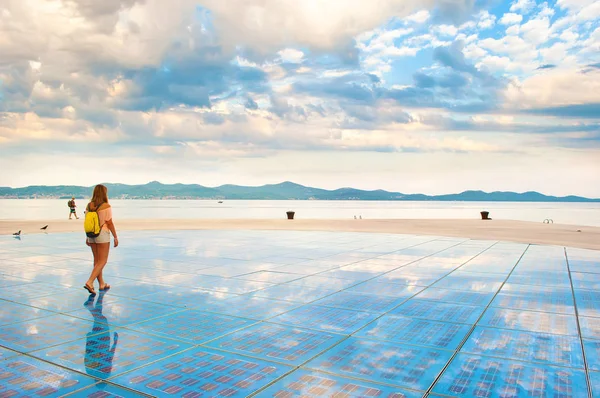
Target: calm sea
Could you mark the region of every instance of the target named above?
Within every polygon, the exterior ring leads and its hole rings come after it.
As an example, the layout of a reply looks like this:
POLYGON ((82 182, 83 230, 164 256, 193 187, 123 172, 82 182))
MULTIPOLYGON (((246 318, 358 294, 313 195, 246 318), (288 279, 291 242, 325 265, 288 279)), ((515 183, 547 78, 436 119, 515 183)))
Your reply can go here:
MULTIPOLYGON (((600 226, 600 203, 548 203, 514 202, 476 202, 364 201, 266 201, 226 200, 222 203, 212 200, 111 200, 115 216, 124 219, 153 218, 174 219, 193 218, 214 219, 272 219, 285 218, 285 211, 292 210, 296 212, 296 218, 311 219, 351 219, 355 216, 365 219, 466 219, 480 218, 479 212, 483 210, 489 211, 492 218, 541 222, 545 219, 553 219, 554 223, 600 226)), ((17 220, 21 219, 40 220, 64 219, 68 217, 67 200, 17 200, 5 199, 0 201, 0 220, 17 220)), ((78 209, 81 214, 85 206, 83 201, 78 201, 78 209)))

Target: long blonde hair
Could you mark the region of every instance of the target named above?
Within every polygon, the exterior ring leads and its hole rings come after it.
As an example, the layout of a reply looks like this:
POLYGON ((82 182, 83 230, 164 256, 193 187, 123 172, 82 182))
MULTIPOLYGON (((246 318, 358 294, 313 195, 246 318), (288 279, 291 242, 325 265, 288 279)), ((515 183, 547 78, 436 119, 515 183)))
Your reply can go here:
POLYGON ((90 205, 94 204, 93 205, 95 210, 99 207, 104 203, 108 203, 108 191, 107 187, 101 184, 97 184, 94 189, 92 197, 90 201, 90 205))

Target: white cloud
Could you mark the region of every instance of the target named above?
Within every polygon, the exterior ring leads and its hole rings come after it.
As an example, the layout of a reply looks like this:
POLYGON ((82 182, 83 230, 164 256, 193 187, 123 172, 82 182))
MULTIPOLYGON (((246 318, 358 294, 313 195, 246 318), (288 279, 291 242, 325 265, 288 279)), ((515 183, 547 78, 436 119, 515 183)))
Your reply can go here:
POLYGON ((404 18, 405 21, 417 23, 423 23, 429 19, 430 17, 430 13, 426 10, 421 10, 404 18))
POLYGON ((549 39, 551 31, 550 28, 550 20, 546 17, 537 18, 531 19, 529 21, 522 25, 520 29, 524 39, 533 44, 538 45, 545 42, 549 39))
POLYGON ((469 44, 464 47, 463 52, 466 58, 473 59, 478 59, 484 57, 487 53, 486 51, 476 44, 469 44))
POLYGON ((519 14, 513 13, 505 13, 501 19, 500 18, 500 23, 504 25, 508 25, 517 24, 521 22, 523 18, 523 16, 519 14))
POLYGON ((560 69, 549 70, 525 79, 521 82, 509 86, 506 90, 507 105, 519 108, 536 108, 600 102, 600 71, 591 71, 587 73, 582 73, 577 69, 564 70, 560 69))
POLYGON ((526 14, 534 8, 536 4, 535 0, 518 0, 514 2, 513 2, 510 8, 510 11, 513 12, 521 11, 525 14, 526 14))
POLYGON ((496 18, 496 16, 491 14, 487 11, 481 11, 478 15, 479 21, 476 25, 481 29, 488 29, 494 26, 496 18))
POLYGON ((518 36, 520 33, 520 25, 516 24, 515 25, 509 26, 506 30, 506 35, 518 36))
POLYGON ((560 35, 560 39, 572 45, 574 45, 578 38, 579 38, 579 34, 575 32, 572 28, 563 31, 560 35))
POLYGON ((596 53, 600 52, 600 27, 598 27, 590 34, 589 38, 584 41, 583 44, 586 48, 582 52, 591 53, 596 53))
POLYGON ((443 24, 445 25, 439 25, 434 27, 432 30, 438 34, 445 36, 449 36, 453 37, 457 35, 458 31, 458 27, 457 29, 454 25, 447 25, 443 24))
POLYGON ((540 5, 540 7, 541 9, 538 14, 538 18, 541 17, 552 17, 555 13, 554 9, 549 7, 547 2, 545 2, 540 5))
POLYGON ((562 9, 564 9, 574 11, 580 10, 598 1, 594 0, 557 0, 556 4, 562 9))
POLYGON ((402 28, 390 30, 377 29, 360 36, 357 38, 358 46, 362 51, 369 52, 373 52, 385 50, 388 47, 393 47, 395 40, 401 37, 409 35, 413 32, 413 28, 402 28), (368 40, 368 44, 364 43, 368 40))
POLYGON ((459 26, 459 31, 467 30, 471 30, 475 29, 477 25, 476 24, 474 21, 467 21, 459 26))
POLYGON ((492 51, 498 54, 505 54, 514 59, 521 59, 525 58, 529 59, 537 57, 537 53, 534 46, 517 36, 506 36, 499 39, 487 38, 479 41, 479 46, 492 51))
POLYGON ((401 47, 388 47, 381 52, 380 54, 383 56, 399 57, 406 56, 415 56, 418 52, 421 49, 414 47, 408 47, 405 46, 401 47))
POLYGON ((542 56, 544 64, 560 64, 563 68, 565 65, 568 51, 568 47, 565 43, 561 42, 557 42, 550 47, 540 49, 540 55, 542 56))
POLYGON ((568 13, 565 17, 560 18, 553 23, 552 28, 553 32, 559 32, 566 28, 571 28, 577 26, 584 29, 589 29, 587 25, 592 21, 600 19, 600 1, 594 1, 590 3, 582 2, 573 7, 575 8, 568 9, 568 13))
MULTIPOLYGON (((375 1, 353 0, 232 0, 199 0, 200 4, 210 9, 214 19, 213 23, 222 42, 229 47, 241 45, 260 51, 267 52, 291 45, 324 50, 334 50, 350 44, 350 39, 363 32, 376 28, 393 17, 403 18, 407 21, 421 23, 429 19, 429 10, 444 0, 385 0, 375 1)), ((461 3, 469 4, 469 0, 456 0, 464 7, 461 3)))
POLYGON ((278 53, 282 61, 288 63, 301 63, 304 57, 304 53, 302 51, 295 49, 289 48, 285 48, 287 49, 281 50, 278 53))
POLYGON ((503 57, 488 55, 479 62, 476 66, 479 68, 484 67, 488 70, 495 72, 499 72, 504 71, 508 68, 512 61, 507 57, 503 57))

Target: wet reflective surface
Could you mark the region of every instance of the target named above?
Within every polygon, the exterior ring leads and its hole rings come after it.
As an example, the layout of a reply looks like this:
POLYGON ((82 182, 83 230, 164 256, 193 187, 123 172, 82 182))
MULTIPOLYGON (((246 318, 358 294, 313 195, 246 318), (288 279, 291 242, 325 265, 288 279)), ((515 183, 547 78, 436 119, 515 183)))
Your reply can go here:
POLYGON ((0 238, 0 396, 130 397, 134 396, 383 397, 461 396, 504 397, 585 397, 600 393, 600 252, 558 247, 428 236, 288 231, 160 231, 121 233, 121 246, 112 252, 103 276, 112 288, 92 297, 82 288, 92 266, 91 254, 80 234, 50 234, 0 238))

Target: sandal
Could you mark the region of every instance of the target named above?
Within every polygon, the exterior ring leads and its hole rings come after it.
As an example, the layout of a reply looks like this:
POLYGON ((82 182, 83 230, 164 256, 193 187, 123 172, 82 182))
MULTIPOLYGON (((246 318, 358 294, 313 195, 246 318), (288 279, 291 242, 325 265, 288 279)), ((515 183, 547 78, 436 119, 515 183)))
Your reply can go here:
POLYGON ((93 287, 90 287, 90 286, 86 284, 82 287, 85 289, 91 294, 89 295, 94 295, 95 297, 96 293, 93 287))
POLYGON ((100 291, 105 291, 110 289, 112 287, 107 283, 106 283, 103 288, 99 288, 100 291))

